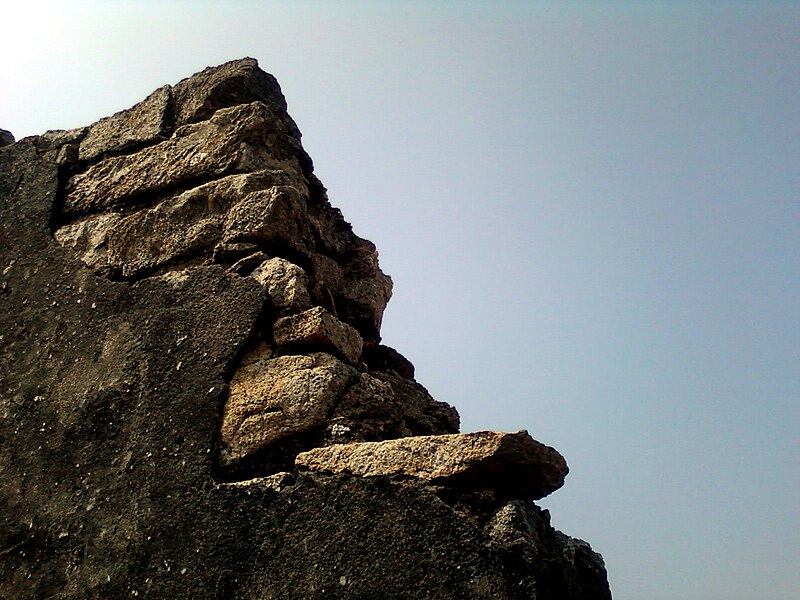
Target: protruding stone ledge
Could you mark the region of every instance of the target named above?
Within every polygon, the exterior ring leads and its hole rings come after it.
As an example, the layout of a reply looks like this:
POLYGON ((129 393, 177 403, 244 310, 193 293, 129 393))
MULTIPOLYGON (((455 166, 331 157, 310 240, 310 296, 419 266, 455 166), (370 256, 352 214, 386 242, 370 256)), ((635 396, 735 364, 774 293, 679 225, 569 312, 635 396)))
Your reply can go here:
POLYGON ((370 442, 336 445, 313 449, 297 455, 296 464, 301 469, 333 473, 346 473, 362 476, 406 476, 426 480, 432 483, 467 489, 491 489, 504 498, 537 499, 543 498, 561 487, 568 472, 566 461, 556 450, 535 440, 525 430, 514 433, 482 431, 473 433, 408 437, 380 442, 370 442))

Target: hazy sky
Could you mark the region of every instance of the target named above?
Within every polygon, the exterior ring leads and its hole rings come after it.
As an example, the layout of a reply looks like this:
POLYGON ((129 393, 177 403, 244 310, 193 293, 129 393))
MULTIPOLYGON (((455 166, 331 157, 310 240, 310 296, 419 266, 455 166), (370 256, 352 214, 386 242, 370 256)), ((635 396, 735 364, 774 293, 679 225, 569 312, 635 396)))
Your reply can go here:
POLYGON ((384 340, 416 364, 418 378, 436 397, 459 407, 464 429, 523 429, 563 452, 572 469, 564 488, 540 503, 551 510, 554 525, 603 553, 616 600, 795 600, 800 597, 800 57, 800 2, 375 2, 6 2, 0 39, 0 126, 20 136, 85 125, 137 102, 153 90, 211 65, 249 55, 278 78, 333 204, 381 251, 381 265, 396 281, 383 328, 384 340))

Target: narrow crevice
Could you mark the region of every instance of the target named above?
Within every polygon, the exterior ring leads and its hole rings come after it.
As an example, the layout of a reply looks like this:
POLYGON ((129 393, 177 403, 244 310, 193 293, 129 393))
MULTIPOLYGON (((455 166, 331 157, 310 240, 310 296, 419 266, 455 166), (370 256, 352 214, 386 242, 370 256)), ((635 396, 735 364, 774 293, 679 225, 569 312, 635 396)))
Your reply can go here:
POLYGON ((17 179, 17 180, 13 188, 8 197, 10 198, 16 195, 17 192, 20 188, 24 179, 24 173, 21 173, 17 179))
POLYGON ((217 459, 212 476, 216 483, 231 483, 275 474, 281 472, 296 472, 295 461, 298 454, 319 446, 319 442, 324 428, 320 427, 296 435, 271 445, 243 458, 231 465, 222 466, 217 459))
POLYGON ((59 165, 57 168, 57 185, 55 197, 51 208, 49 221, 48 225, 51 236, 54 236, 56 231, 63 226, 60 222, 60 217, 63 211, 66 201, 67 193, 66 189, 70 178, 75 174, 74 165, 59 165))
POLYGON ((148 140, 134 141, 130 141, 122 146, 113 150, 105 151, 94 157, 89 160, 83 160, 78 162, 79 172, 82 172, 106 159, 135 154, 143 150, 160 144, 166 141, 170 138, 170 134, 164 133, 156 136, 148 140))
POLYGON ((274 309, 268 295, 264 293, 262 306, 254 321, 249 333, 223 369, 222 376, 225 383, 225 391, 219 397, 217 408, 217 421, 214 435, 211 441, 212 459, 212 479, 216 482, 224 481, 224 473, 228 470, 222 467, 220 457, 223 445, 221 439, 221 430, 224 416, 224 412, 230 393, 230 384, 244 357, 261 342, 274 346, 274 340, 272 340, 272 324, 274 320, 274 309))
MULTIPOLYGON (((253 248, 242 251, 242 256, 238 257, 234 254, 223 257, 215 253, 215 247, 211 247, 201 250, 195 248, 175 256, 160 264, 142 268, 130 275, 124 275, 120 267, 111 267, 103 274, 112 281, 134 283, 148 278, 162 276, 168 273, 194 267, 217 265, 229 269, 241 259, 261 252, 268 258, 282 258, 299 266, 308 273, 310 261, 300 253, 283 244, 253 244, 253 248)), ((240 276, 247 276, 259 265, 255 264, 249 271, 235 272, 240 276)))
POLYGON ((160 127, 161 135, 167 139, 172 136, 176 128, 176 116, 177 112, 176 107, 176 103, 173 86, 167 85, 168 90, 167 99, 162 116, 162 119, 160 127))
POLYGON ((197 256, 189 255, 177 256, 164 263, 150 267, 143 268, 132 275, 123 275, 123 267, 108 267, 108 271, 103 273, 110 281, 119 282, 135 283, 149 278, 163 276, 171 272, 176 272, 185 270, 194 267, 201 267, 209 264, 209 260, 207 256, 201 255, 197 256))

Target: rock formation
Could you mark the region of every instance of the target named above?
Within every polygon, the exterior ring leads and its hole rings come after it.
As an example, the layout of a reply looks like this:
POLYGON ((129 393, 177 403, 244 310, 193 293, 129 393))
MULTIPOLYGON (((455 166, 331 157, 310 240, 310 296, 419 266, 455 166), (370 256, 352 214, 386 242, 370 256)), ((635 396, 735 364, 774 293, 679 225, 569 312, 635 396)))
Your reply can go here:
POLYGON ((458 414, 415 381, 413 366, 395 350, 381 344, 380 327, 392 280, 380 270, 375 245, 355 235, 316 177, 276 81, 249 58, 208 69, 173 86, 164 86, 132 108, 78 130, 51 132, 19 141, 0 130, 0 440, 0 573, 0 598, 527 598, 568 600, 610 598, 602 559, 585 544, 551 529, 548 513, 531 502, 561 487, 568 469, 562 456, 524 433, 459 433, 458 414))

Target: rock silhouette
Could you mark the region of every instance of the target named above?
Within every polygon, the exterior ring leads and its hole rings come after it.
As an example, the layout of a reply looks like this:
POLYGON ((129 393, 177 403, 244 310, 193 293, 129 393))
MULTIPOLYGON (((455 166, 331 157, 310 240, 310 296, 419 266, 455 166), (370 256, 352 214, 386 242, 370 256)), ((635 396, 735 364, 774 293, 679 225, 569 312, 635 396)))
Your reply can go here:
POLYGON ((552 529, 548 513, 531 502, 561 487, 568 468, 560 453, 522 433, 460 433, 456 409, 435 400, 414 378, 414 368, 398 351, 381 344, 380 325, 393 283, 380 269, 376 247, 353 232, 315 175, 277 82, 249 58, 205 70, 173 86, 164 86, 137 105, 82 129, 47 133, 15 142, 12 134, 0 129, 0 420, 0 556, 0 596, 12 598, 529 598, 562 600, 611 598, 602 559, 587 544, 552 529))

